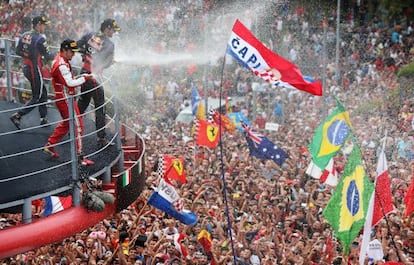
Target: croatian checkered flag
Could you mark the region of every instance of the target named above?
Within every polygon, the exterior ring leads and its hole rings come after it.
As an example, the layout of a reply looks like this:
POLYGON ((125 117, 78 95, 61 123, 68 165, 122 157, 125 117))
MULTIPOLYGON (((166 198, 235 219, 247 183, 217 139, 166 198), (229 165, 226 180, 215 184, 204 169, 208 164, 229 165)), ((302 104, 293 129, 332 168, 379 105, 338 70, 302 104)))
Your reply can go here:
POLYGON ((172 203, 174 208, 177 210, 175 211, 182 212, 184 207, 184 206, 181 198, 179 198, 179 199, 175 201, 172 203))
POLYGON ((184 224, 189 225, 196 225, 197 221, 197 216, 192 212, 188 210, 184 209, 183 203, 179 194, 176 190, 174 186, 167 182, 165 179, 161 178, 160 182, 154 191, 148 199, 147 203, 164 212, 170 216, 178 220, 184 224))
POLYGON ((237 19, 234 25, 233 24, 232 32, 227 45, 227 53, 228 53, 247 69, 269 82, 276 83, 280 80, 277 86, 287 86, 307 92, 313 95, 322 96, 322 83, 318 81, 305 79, 299 68, 291 62, 285 59, 268 48, 262 43, 237 19))
POLYGON ((254 74, 260 77, 266 81, 267 82, 273 84, 277 86, 279 84, 280 80, 280 74, 275 74, 278 73, 271 70, 273 69, 266 69, 268 70, 261 71, 253 70, 254 74))

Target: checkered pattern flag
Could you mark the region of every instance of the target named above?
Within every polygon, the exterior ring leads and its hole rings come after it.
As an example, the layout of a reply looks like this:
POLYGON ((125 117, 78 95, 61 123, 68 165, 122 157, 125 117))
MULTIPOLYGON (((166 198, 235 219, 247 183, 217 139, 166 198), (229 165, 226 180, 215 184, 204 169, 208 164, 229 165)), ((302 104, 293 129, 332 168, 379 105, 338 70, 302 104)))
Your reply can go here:
POLYGON ((260 72, 256 70, 254 71, 253 71, 255 75, 259 76, 267 82, 268 82, 277 86, 280 82, 280 75, 278 76, 276 76, 272 69, 268 69, 260 72))
POLYGON ((173 206, 178 212, 182 212, 183 210, 183 208, 184 206, 182 201, 180 197, 179 199, 173 202, 173 206))
POLYGON ((163 156, 164 155, 160 154, 158 160, 158 170, 157 168, 158 176, 161 178, 165 177, 164 176, 165 168, 164 170, 165 166, 165 162, 163 158, 163 156))
POLYGON ((211 123, 215 123, 214 117, 216 110, 212 109, 210 109, 208 113, 208 117, 207 121, 211 123))

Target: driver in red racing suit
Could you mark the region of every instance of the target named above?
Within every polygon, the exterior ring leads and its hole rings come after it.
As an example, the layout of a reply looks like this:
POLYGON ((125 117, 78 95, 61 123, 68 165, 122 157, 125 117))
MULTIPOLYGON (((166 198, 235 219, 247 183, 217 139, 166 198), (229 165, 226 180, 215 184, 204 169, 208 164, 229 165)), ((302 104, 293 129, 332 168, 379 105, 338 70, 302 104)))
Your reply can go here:
MULTIPOLYGON (((58 158, 60 155, 56 152, 55 145, 62 140, 62 139, 69 131, 69 108, 68 96, 73 96, 76 92, 76 88, 86 82, 86 80, 94 78, 89 73, 76 78, 73 77, 72 69, 69 61, 71 60, 75 52, 79 50, 77 44, 74 40, 66 39, 61 44, 60 51, 55 58, 51 69, 52 83, 55 93, 56 105, 63 119, 63 121, 59 123, 52 134, 49 138, 48 141, 43 150, 47 154, 54 158, 58 158)), ((74 119, 76 147, 79 158, 79 162, 83 165, 93 165, 94 162, 83 157, 82 142, 82 133, 84 130, 82 119, 75 99, 73 105, 75 113, 74 119)))

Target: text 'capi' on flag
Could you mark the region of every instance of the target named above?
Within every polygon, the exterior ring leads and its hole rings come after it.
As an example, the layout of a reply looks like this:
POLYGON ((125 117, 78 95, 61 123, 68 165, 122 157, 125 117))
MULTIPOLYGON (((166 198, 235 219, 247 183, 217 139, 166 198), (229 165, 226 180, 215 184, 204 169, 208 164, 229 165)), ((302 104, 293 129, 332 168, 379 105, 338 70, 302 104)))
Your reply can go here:
POLYGON ((297 66, 270 50, 262 43, 237 19, 232 30, 231 36, 227 45, 227 52, 235 58, 240 63, 245 67, 250 70, 256 75, 268 82, 277 86, 292 87, 309 93, 318 96, 322 96, 322 86, 321 82, 312 80, 304 77, 297 66))

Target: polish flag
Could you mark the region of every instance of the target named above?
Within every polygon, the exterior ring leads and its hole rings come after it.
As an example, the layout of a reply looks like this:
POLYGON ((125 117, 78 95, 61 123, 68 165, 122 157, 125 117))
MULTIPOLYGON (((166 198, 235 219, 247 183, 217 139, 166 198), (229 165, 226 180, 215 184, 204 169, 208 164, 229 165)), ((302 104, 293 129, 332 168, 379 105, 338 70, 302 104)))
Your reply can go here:
POLYGON ((368 208, 365 222, 363 235, 359 259, 359 264, 362 265, 364 264, 368 249, 369 244, 371 240, 371 235, 372 229, 383 217, 395 209, 392 200, 390 181, 388 170, 387 162, 384 150, 382 150, 379 157, 377 167, 377 176, 375 180, 375 188, 371 196, 368 208))

